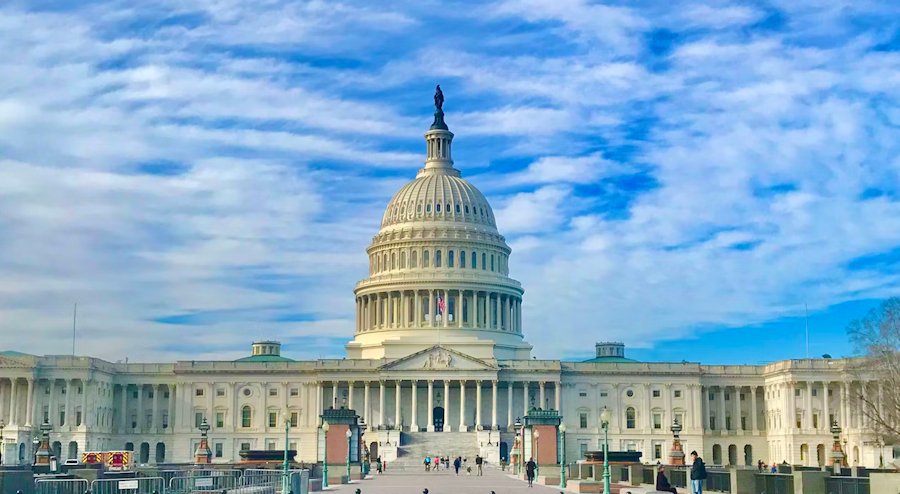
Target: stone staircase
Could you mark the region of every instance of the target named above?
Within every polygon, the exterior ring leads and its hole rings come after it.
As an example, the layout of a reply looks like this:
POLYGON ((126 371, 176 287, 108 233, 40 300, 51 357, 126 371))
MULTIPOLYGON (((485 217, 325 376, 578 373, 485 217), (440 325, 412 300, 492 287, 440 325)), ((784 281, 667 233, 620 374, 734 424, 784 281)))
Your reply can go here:
POLYGON ((458 456, 468 459, 468 463, 474 467, 475 456, 479 454, 479 447, 477 441, 477 434, 473 432, 403 432, 400 437, 399 456, 388 468, 392 469, 415 470, 424 470, 424 457, 429 456, 443 456, 452 459, 458 456))

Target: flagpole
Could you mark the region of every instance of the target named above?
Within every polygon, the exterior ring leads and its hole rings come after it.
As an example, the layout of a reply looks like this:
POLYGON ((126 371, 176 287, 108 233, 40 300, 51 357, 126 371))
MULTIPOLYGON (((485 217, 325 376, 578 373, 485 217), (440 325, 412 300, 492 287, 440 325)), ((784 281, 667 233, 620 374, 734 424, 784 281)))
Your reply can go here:
POLYGON ((806 357, 808 360, 810 356, 809 353, 809 336, 808 313, 808 306, 805 302, 805 325, 806 347, 806 357))

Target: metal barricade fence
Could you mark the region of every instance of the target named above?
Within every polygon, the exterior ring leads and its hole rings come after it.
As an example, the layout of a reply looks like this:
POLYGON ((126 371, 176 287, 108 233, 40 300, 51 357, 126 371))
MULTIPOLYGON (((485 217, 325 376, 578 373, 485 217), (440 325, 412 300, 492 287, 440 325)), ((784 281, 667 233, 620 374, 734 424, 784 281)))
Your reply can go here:
POLYGON ((194 475, 179 477, 172 477, 169 482, 168 489, 168 493, 183 494, 194 492, 200 492, 230 490, 238 486, 240 477, 233 475, 214 475, 219 472, 203 472, 207 475, 194 475))
POLYGON ((126 479, 99 479, 91 482, 91 494, 165 494, 166 490, 165 480, 161 477, 137 477, 126 479))
POLYGON ((38 479, 35 483, 35 494, 83 494, 87 492, 89 488, 88 480, 82 479, 38 479))
POLYGON ((870 488, 869 479, 862 477, 837 477, 833 476, 826 479, 826 494, 870 494, 870 488))

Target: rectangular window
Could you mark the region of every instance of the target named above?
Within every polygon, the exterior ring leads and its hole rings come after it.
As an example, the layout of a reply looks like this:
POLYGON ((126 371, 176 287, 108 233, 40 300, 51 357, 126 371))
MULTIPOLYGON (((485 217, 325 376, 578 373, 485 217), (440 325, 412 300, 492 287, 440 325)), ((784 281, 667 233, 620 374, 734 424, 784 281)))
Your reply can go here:
POLYGON ((217 388, 216 391, 216 396, 220 397, 224 397, 225 395, 225 389, 223 388, 217 388))
POLYGON ((200 426, 203 420, 203 413, 201 412, 195 412, 195 428, 200 426))
POLYGON ((662 445, 660 444, 655 444, 654 447, 654 459, 659 461, 662 457, 662 445))
POLYGON ((745 393, 740 393, 739 397, 740 401, 745 401, 745 393))
POLYGON ((829 389, 827 394, 830 398, 833 394, 833 390, 829 389))
POLYGON ((278 392, 277 388, 270 388, 269 391, 269 395, 270 397, 274 397, 278 396, 278 392))
POLYGON ((743 430, 747 430, 746 416, 742 416, 741 419, 741 429, 743 430))
POLYGON ((817 396, 817 389, 813 388, 815 389, 812 389, 812 396, 815 397, 817 396))
POLYGON ((275 441, 270 441, 272 440, 268 441, 267 440, 266 449, 269 451, 273 451, 276 449, 276 445, 275 441))
POLYGON ((799 389, 795 389, 795 397, 799 397, 801 394, 801 390, 799 389))
POLYGON ((225 413, 220 411, 216 413, 216 427, 219 428, 223 428, 224 426, 224 419, 225 413))
POLYGON ((163 397, 164 395, 164 398, 168 399, 170 397, 170 393, 169 391, 165 391, 163 397))
POLYGON ((299 388, 294 387, 296 388, 290 388, 290 396, 295 397, 299 395, 299 388))
POLYGON ((132 395, 134 399, 137 399, 138 397, 138 393, 139 395, 138 391, 133 391, 132 395))
POLYGON ((45 388, 45 394, 50 394, 50 388, 49 386, 45 388))
MULTIPOLYGON (((80 387, 80 385, 77 389, 77 394, 79 395, 83 394, 83 387, 80 387)), ((152 390, 150 396, 152 399, 152 390)))
POLYGON ((147 414, 145 418, 145 427, 150 428, 151 426, 153 417, 152 414, 147 414))
POLYGON ((661 430, 662 428, 662 414, 658 413, 654 413, 652 418, 653 420, 653 428, 657 430, 661 430))
POLYGON ((730 416, 726 416, 725 423, 725 430, 731 430, 732 428, 732 419, 730 416))
POLYGON ((813 428, 817 429, 819 426, 819 415, 817 414, 813 414, 813 428))
POLYGON ((588 413, 582 412, 579 416, 579 427, 582 428, 587 428, 588 417, 588 413))
POLYGON ((675 390, 674 393, 674 397, 677 398, 681 398, 682 396, 682 391, 680 390, 675 390))
POLYGON ((710 401, 714 401, 714 394, 713 392, 709 392, 708 395, 708 400, 710 401))
POLYGON ((834 414, 829 414, 829 424, 834 424, 835 420, 835 418, 834 414))
MULTIPOLYGON (((152 389, 148 391, 148 398, 152 399, 154 396, 154 392, 152 389)), ((79 388, 79 390, 79 395, 81 392, 79 388)))
POLYGON ((65 424, 65 411, 64 409, 59 412, 59 422, 58 422, 60 426, 64 426, 65 424))
POLYGON ((608 393, 606 392, 601 392, 600 395, 602 397, 607 397, 608 395, 608 393))
POLYGON ((80 411, 76 411, 76 426, 81 426, 82 424, 82 412, 80 411))
POLYGON ((290 415, 290 427, 297 427, 298 425, 299 413, 295 411, 292 411, 290 415))
POLYGON ((585 391, 580 391, 579 393, 579 397, 587 397, 587 392, 585 391))
POLYGON ((48 407, 44 407, 43 410, 43 421, 41 422, 49 422, 49 409, 48 407))
POLYGON ((268 415, 268 426, 271 427, 277 427, 277 412, 269 412, 268 415))
POLYGON ((716 430, 716 425, 715 416, 710 416, 709 419, 709 429, 712 430, 716 430))
POLYGON ((724 400, 726 401, 730 401, 730 394, 726 392, 724 394, 724 400))
POLYGON ((215 453, 214 454, 216 458, 222 458, 223 456, 223 443, 219 442, 215 443, 214 448, 215 453))
POLYGON ((802 428, 802 415, 799 413, 797 413, 795 422, 798 429, 801 428, 802 428))
POLYGON ((297 444, 295 441, 291 441, 290 443, 289 441, 289 450, 296 451, 297 451, 297 444))
POLYGON ((132 429, 136 429, 138 424, 137 423, 137 416, 136 414, 132 414, 131 417, 131 427, 132 429))
POLYGON ((204 396, 204 390, 200 388, 197 388, 195 391, 195 396, 200 397, 204 396))
POLYGON ((579 454, 581 458, 584 458, 586 454, 588 448, 588 444, 585 442, 580 442, 579 445, 579 454))
POLYGON ((660 390, 652 390, 652 397, 654 398, 658 398, 662 395, 661 394, 660 390))
POLYGON ((684 424, 683 415, 682 413, 676 413, 675 415, 675 419, 678 423, 683 425, 684 424))
POLYGON ((167 413, 163 413, 162 416, 162 428, 167 429, 168 427, 168 415, 167 413))
POLYGON ((242 451, 246 451, 250 450, 250 443, 248 442, 244 442, 240 443, 240 450, 242 451))

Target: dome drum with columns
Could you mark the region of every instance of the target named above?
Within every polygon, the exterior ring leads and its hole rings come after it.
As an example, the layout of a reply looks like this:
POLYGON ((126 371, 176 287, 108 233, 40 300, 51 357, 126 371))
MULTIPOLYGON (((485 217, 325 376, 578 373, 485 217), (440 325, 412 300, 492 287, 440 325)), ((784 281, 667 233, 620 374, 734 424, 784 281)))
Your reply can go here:
POLYGON ((443 113, 439 108, 435 115, 435 122, 425 136, 427 147, 425 166, 418 171, 416 178, 401 188, 388 204, 378 233, 367 250, 370 261, 369 277, 359 282, 355 288, 357 311, 355 339, 347 345, 348 358, 399 358, 433 346, 435 342, 481 359, 528 359, 532 347, 523 340, 521 320, 522 287, 519 282, 509 277, 508 260, 511 250, 497 229, 492 209, 484 195, 461 176, 452 159, 451 146, 453 137, 443 120, 443 113))

